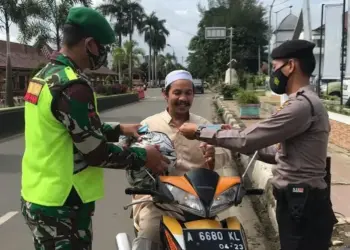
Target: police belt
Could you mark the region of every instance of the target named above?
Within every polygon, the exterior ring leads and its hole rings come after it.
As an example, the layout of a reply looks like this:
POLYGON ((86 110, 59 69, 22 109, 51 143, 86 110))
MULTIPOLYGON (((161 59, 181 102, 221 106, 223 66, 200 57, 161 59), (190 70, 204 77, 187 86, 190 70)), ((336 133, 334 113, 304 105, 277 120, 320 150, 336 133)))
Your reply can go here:
POLYGON ((307 214, 307 210, 311 209, 308 205, 315 204, 314 202, 321 201, 330 200, 327 189, 322 189, 314 188, 307 184, 290 184, 284 188, 278 189, 274 186, 273 193, 276 199, 283 207, 288 208, 289 213, 292 218, 296 221, 300 221, 307 214))
POLYGON ((306 184, 291 184, 287 187, 283 188, 279 188, 273 187, 273 194, 276 200, 282 200, 288 198, 288 194, 289 192, 293 192, 293 187, 295 192, 296 193, 306 193, 309 199, 316 200, 327 198, 327 189, 322 189, 311 187, 310 185, 306 184), (304 188, 304 190, 301 189, 304 188))

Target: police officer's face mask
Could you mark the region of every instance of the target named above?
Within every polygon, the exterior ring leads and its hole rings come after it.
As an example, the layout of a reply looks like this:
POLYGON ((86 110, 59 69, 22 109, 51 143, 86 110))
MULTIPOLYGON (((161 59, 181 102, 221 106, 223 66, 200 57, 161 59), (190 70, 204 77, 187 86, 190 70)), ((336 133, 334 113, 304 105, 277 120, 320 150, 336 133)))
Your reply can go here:
POLYGON ((269 84, 272 91, 277 94, 281 95, 286 93, 286 89, 290 75, 289 76, 285 76, 282 71, 283 68, 287 65, 288 65, 288 62, 286 62, 279 68, 273 72, 271 74, 269 84))
POLYGON ((86 51, 89 59, 90 67, 91 70, 96 70, 100 68, 100 67, 104 65, 107 59, 107 52, 106 48, 99 44, 100 43, 95 42, 97 47, 98 47, 98 55, 96 55, 90 51, 88 47, 86 47, 86 51))

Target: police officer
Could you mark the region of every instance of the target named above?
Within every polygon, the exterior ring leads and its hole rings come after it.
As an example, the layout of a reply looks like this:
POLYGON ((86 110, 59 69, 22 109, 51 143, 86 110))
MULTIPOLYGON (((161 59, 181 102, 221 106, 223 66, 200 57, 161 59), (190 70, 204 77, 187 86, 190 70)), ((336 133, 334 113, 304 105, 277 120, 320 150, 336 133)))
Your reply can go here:
POLYGON ((121 125, 117 123, 102 123, 99 118, 94 90, 86 76, 82 73, 84 69, 89 68, 95 70, 99 68, 105 63, 107 55, 105 45, 115 42, 115 34, 105 18, 95 10, 84 7, 79 7, 70 9, 63 31, 63 46, 60 51, 52 56, 51 60, 31 81, 25 96, 25 151, 22 164, 22 213, 34 237, 35 249, 46 250, 60 249, 65 250, 90 250, 92 243, 92 218, 95 208, 95 201, 104 197, 103 168, 120 169, 137 169, 144 165, 157 172, 165 159, 155 147, 137 148, 123 148, 113 143, 118 141, 120 135, 137 136, 137 130, 140 125, 121 125))
POLYGON ((307 250, 311 249, 324 250, 328 249, 334 225, 336 221, 327 192, 327 185, 324 179, 326 172, 327 147, 330 128, 328 114, 317 94, 313 92, 309 83, 309 79, 315 68, 315 58, 313 54, 314 44, 304 40, 294 40, 286 42, 274 49, 271 55, 273 62, 273 72, 270 78, 270 86, 272 91, 278 94, 287 94, 289 98, 278 111, 269 118, 247 128, 242 131, 222 129, 218 131, 199 127, 193 124, 185 124, 180 129, 181 133, 190 139, 197 139, 218 146, 227 148, 239 153, 251 153, 258 149, 261 160, 278 165, 273 170, 272 183, 274 187, 274 194, 277 201, 276 213, 279 229, 280 241, 282 250, 307 250))

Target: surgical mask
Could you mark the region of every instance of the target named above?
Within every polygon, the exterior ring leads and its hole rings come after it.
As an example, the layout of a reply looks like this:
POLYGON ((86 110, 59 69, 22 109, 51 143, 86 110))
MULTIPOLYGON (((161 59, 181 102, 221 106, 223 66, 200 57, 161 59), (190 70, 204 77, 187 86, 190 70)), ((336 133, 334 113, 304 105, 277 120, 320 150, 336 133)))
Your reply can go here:
POLYGON ((269 84, 272 91, 277 94, 281 95, 286 93, 286 89, 287 85, 290 75, 289 76, 285 76, 282 71, 282 68, 286 66, 287 64, 286 62, 285 64, 275 71, 271 73, 269 84))
POLYGON ((99 55, 95 55, 92 53, 86 47, 86 51, 88 55, 90 64, 90 69, 92 70, 96 70, 100 68, 100 67, 104 65, 107 59, 107 51, 102 45, 98 45, 99 51, 99 55))

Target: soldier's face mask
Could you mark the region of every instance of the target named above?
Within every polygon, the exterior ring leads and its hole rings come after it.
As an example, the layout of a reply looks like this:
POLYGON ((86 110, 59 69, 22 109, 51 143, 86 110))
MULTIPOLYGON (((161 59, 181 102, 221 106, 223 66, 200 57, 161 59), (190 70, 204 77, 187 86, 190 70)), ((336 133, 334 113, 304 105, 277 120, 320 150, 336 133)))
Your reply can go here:
POLYGON ((272 91, 277 94, 281 95, 286 93, 286 89, 290 75, 290 73, 287 77, 282 71, 282 69, 290 62, 286 62, 280 67, 278 69, 271 73, 269 84, 272 91))
MULTIPOLYGON (((91 46, 86 46, 86 52, 88 56, 89 60, 90 66, 89 68, 92 70, 96 70, 100 68, 100 67, 104 65, 107 59, 107 51, 105 47, 100 44, 96 41, 95 40, 95 44, 97 48, 97 55, 90 50, 89 47, 91 46)), ((90 42, 92 42, 91 39, 90 42)))

